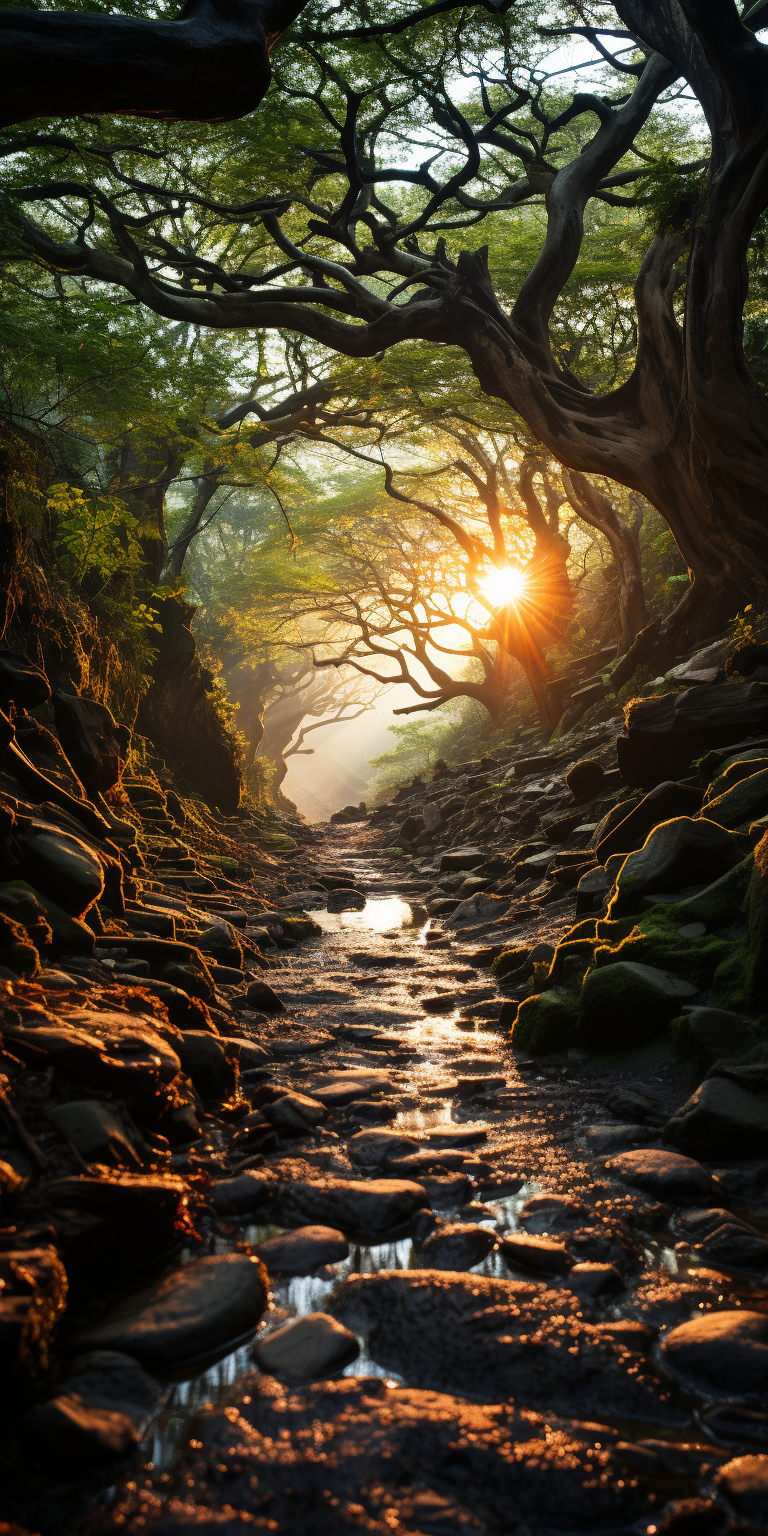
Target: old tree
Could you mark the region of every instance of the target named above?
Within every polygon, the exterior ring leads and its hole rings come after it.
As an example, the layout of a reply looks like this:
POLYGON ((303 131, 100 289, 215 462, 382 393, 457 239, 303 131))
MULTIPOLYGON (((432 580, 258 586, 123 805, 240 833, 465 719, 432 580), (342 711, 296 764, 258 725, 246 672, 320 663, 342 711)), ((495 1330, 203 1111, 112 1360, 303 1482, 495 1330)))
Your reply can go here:
POLYGON ((667 627, 671 644, 707 633, 768 578, 768 407, 745 350, 743 317, 749 301, 753 332, 762 323, 762 222, 768 196, 768 50, 757 34, 768 18, 762 3, 741 15, 731 0, 632 0, 552 9, 552 25, 524 0, 500 10, 437 5, 404 16, 395 6, 371 13, 363 1, 336 9, 331 27, 312 4, 304 9, 278 51, 266 136, 263 112, 175 152, 174 130, 142 127, 130 144, 85 123, 13 140, 8 204, 13 237, 30 256, 73 278, 122 290, 161 316, 197 327, 281 331, 303 341, 317 375, 333 353, 368 359, 413 340, 464 349, 483 391, 504 403, 569 471, 608 476, 648 498, 668 522, 694 580, 667 627), (615 298, 632 339, 614 372, 596 366, 586 329, 564 311, 593 228, 605 217, 637 253, 634 289, 615 298), (563 94, 562 70, 546 63, 563 44, 580 43, 576 69, 602 61, 600 84, 590 91, 563 94))

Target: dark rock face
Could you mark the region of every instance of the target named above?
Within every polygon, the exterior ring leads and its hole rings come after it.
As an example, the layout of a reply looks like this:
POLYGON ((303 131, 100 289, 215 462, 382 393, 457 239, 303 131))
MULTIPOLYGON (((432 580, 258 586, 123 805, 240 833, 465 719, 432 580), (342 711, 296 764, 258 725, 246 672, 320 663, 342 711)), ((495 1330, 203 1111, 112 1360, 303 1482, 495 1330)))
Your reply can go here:
POLYGON ((688 1155, 712 1158, 768 1155, 768 1092, 758 1094, 750 1092, 738 1083, 717 1076, 707 1079, 676 1113, 664 1129, 666 1137, 688 1155))
POLYGON ((0 648, 0 708, 7 711, 9 703, 15 704, 18 710, 31 710, 46 702, 52 694, 47 679, 42 671, 17 652, 2 644, 0 648))
POLYGON ((760 683, 741 682, 716 685, 699 685, 677 694, 635 701, 631 707, 625 735, 617 739, 618 762, 625 782, 631 785, 650 786, 660 781, 685 776, 692 759, 709 750, 768 730, 768 687, 760 683))
POLYGON ((131 734, 127 727, 117 724, 109 709, 95 701, 57 692, 53 696, 54 715, 58 737, 79 778, 91 794, 109 790, 118 782, 130 744, 131 734))
POLYGON ((126 1299, 96 1323, 80 1332, 78 1342, 81 1348, 117 1350, 134 1357, 152 1370, 168 1369, 180 1362, 212 1354, 256 1327, 268 1301, 261 1265, 244 1255, 231 1254, 194 1260, 164 1279, 126 1299))

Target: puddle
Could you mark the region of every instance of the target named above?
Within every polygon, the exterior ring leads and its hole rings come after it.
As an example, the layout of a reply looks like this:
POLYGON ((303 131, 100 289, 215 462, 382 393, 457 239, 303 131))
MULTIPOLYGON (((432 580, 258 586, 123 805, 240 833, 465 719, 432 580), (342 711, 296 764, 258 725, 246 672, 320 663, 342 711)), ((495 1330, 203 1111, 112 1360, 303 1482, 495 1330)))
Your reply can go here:
POLYGON ((410 903, 397 896, 368 898, 364 910, 335 913, 319 910, 311 915, 326 932, 343 932, 348 930, 362 932, 389 933, 409 928, 415 937, 422 930, 421 922, 413 923, 412 908, 410 903))

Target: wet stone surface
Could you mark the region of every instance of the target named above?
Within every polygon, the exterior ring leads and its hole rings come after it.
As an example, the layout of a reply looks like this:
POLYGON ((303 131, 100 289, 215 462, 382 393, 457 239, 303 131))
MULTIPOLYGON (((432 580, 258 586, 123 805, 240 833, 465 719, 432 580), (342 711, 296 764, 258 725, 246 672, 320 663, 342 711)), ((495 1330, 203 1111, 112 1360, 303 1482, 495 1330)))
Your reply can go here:
MULTIPOLYGON (((323 935, 273 955, 268 982, 282 1005, 251 1034, 267 1054, 222 1136, 211 1124, 201 1141, 172 1159, 192 1198, 197 1241, 182 1236, 171 1267, 238 1254, 266 1266, 264 1304, 220 1342, 167 1370, 146 1353, 159 1393, 144 1417, 100 1425, 118 1446, 85 1501, 62 1472, 31 1505, 30 1531, 171 1536, 254 1530, 293 1536, 402 1531, 409 1536, 553 1536, 566 1532, 644 1533, 668 1530, 759 1532, 768 1525, 768 1421, 765 1412, 768 1305, 762 1247, 767 1229, 765 1204, 729 1194, 726 1174, 661 1144, 659 1127, 689 1090, 663 1049, 601 1063, 533 1060, 513 1051, 492 1016, 471 1016, 471 976, 483 1005, 506 995, 474 959, 484 937, 442 931, 436 919, 413 921, 401 866, 376 849, 367 829, 343 828, 324 858, 345 868, 369 897, 362 909, 314 911, 323 935), (649 1145, 603 1151, 590 1146, 590 1126, 649 1128, 649 1145), (685 1505, 704 1524, 680 1524, 685 1505)), ((574 916, 551 906, 519 924, 520 945, 554 944, 574 916)), ((116 1333, 85 1307, 81 1321, 88 1346, 130 1353, 130 1332, 116 1333)), ((31 1420, 25 1449, 27 1477, 39 1466, 55 1430, 31 1420)))

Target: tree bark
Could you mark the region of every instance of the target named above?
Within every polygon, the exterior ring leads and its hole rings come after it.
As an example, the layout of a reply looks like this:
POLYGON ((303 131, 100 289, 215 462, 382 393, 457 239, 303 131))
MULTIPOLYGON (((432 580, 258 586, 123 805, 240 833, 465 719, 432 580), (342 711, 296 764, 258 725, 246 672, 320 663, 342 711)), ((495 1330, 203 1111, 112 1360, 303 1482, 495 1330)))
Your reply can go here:
POLYGON ((562 478, 570 502, 579 517, 590 526, 601 532, 608 542, 619 575, 619 624, 618 655, 625 655, 638 634, 648 624, 648 619, 643 582, 639 530, 642 523, 642 506, 631 526, 625 523, 613 503, 581 473, 564 471, 562 478))
POLYGON ((3 60, 0 123, 4 126, 39 117, 64 117, 100 113, 212 122, 233 120, 253 110, 264 96, 271 79, 269 53, 276 40, 303 8, 297 0, 189 0, 175 21, 116 15, 50 11, 0 10, 0 38, 3 60))

